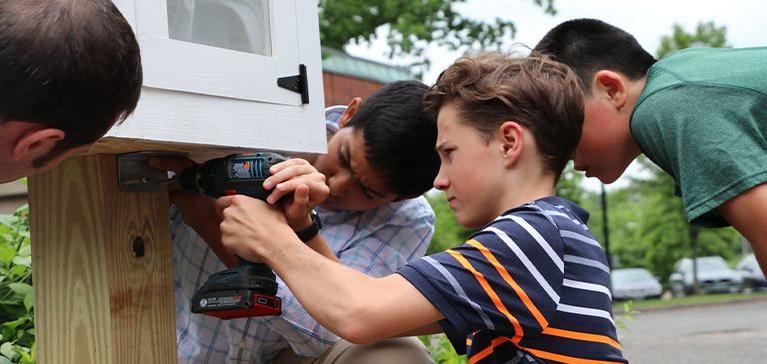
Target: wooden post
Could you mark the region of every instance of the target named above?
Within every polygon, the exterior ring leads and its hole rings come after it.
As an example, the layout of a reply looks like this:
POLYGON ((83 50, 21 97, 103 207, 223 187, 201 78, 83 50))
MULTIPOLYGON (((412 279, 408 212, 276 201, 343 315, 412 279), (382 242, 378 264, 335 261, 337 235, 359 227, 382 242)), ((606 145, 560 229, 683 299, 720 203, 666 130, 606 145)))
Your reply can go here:
POLYGON ((36 344, 40 363, 176 363, 176 349, 168 201, 168 193, 123 193, 118 187, 115 155, 92 155, 67 160, 57 168, 29 179, 33 266, 33 282, 35 293, 36 344))

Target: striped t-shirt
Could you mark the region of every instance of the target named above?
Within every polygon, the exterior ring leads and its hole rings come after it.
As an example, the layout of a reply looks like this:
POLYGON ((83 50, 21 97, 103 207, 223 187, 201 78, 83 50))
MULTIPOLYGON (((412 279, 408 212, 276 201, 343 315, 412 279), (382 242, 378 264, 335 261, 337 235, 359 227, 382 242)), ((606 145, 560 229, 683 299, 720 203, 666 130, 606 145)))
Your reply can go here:
POLYGON ((546 197, 507 211, 458 247, 414 261, 398 272, 415 286, 446 318, 439 322, 458 353, 467 353, 470 363, 545 363, 554 362, 577 363, 625 363, 617 337, 611 309, 610 276, 604 251, 585 225, 589 215, 574 203, 558 197, 546 197))

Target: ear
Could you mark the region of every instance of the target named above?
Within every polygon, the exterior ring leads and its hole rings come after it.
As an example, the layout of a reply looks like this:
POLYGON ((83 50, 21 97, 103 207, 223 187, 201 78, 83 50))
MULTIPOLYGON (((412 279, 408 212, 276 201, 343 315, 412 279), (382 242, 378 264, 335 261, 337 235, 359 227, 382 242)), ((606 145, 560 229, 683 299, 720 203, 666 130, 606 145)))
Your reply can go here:
POLYGON ((506 161, 507 168, 513 166, 520 157, 525 147, 524 129, 520 124, 514 121, 505 121, 499 128, 499 137, 502 149, 503 157, 506 161))
POLYGON ((617 72, 606 70, 601 70, 595 73, 592 86, 592 94, 595 96, 600 96, 606 98, 616 109, 620 109, 624 107, 626 103, 629 79, 617 72))
POLYGON ((339 128, 345 127, 348 122, 357 111, 358 107, 362 100, 360 97, 356 97, 351 100, 347 106, 347 108, 344 112, 340 118, 338 122, 339 128))
POLYGON ((24 161, 22 160, 32 161, 40 157, 45 155, 55 147, 56 143, 65 138, 65 133, 62 129, 47 128, 38 128, 30 129, 21 135, 14 146, 11 158, 16 161, 24 161))

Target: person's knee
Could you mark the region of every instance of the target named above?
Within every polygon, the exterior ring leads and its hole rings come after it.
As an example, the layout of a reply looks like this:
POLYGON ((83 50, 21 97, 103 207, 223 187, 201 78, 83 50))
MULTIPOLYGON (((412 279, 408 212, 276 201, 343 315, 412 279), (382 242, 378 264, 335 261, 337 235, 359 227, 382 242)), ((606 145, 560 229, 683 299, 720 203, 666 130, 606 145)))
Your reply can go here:
POLYGON ((338 344, 347 346, 332 363, 343 364, 364 363, 368 364, 391 363, 411 363, 415 364, 426 363, 434 363, 422 342, 416 337, 404 337, 385 340, 373 344, 365 345, 358 345, 346 342, 338 344))

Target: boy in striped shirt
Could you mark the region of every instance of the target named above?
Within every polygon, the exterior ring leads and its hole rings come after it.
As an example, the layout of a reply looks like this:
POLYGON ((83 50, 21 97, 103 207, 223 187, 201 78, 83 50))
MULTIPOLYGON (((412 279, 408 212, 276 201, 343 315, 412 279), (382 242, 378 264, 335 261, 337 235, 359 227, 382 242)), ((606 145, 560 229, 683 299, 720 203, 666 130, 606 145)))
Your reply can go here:
POLYGON ((482 229, 458 247, 411 262, 395 274, 375 279, 332 262, 305 248, 286 225, 281 211, 255 200, 237 196, 223 198, 217 201, 225 219, 221 226, 224 244, 230 251, 245 258, 263 260, 277 271, 309 313, 327 328, 351 342, 368 343, 391 337, 445 332, 459 353, 467 353, 470 363, 624 363, 611 312, 610 279, 605 254, 585 225, 588 215, 573 202, 553 196, 556 182, 578 141, 583 120, 582 94, 576 75, 564 65, 539 57, 515 58, 493 53, 460 59, 445 71, 426 96, 426 103, 439 115, 437 147, 442 165, 433 186, 444 191, 460 225, 482 229))

